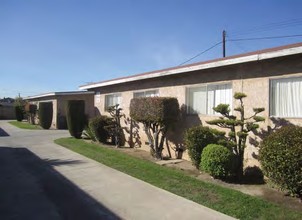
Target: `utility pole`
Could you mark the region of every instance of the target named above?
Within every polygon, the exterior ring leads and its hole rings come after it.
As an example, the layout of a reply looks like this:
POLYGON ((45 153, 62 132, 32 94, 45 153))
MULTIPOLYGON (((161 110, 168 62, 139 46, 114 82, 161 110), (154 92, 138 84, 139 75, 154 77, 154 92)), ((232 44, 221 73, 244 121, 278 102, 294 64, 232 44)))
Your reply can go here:
POLYGON ((226 32, 224 29, 222 33, 222 39, 223 37, 222 41, 223 45, 223 57, 227 56, 226 55, 226 32))

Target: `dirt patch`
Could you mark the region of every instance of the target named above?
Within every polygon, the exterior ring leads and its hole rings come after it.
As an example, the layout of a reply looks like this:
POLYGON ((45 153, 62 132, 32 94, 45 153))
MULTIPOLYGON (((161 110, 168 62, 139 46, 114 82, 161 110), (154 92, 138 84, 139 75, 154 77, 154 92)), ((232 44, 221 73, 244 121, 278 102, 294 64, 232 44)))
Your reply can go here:
MULTIPOLYGON (((300 199, 287 196, 284 193, 272 188, 266 184, 256 184, 258 185, 250 184, 237 184, 224 182, 220 180, 214 178, 209 175, 198 170, 188 161, 184 160, 175 162, 174 160, 171 160, 171 163, 164 163, 163 166, 165 166, 180 170, 191 176, 201 180, 207 182, 222 186, 228 188, 240 191, 242 193, 254 196, 259 197, 267 201, 279 204, 295 210, 302 211, 302 204, 300 199)), ((130 148, 126 147, 118 148, 114 147, 111 145, 106 145, 106 147, 120 151, 129 155, 156 163, 159 160, 156 160, 151 156, 149 152, 136 148, 130 148)))

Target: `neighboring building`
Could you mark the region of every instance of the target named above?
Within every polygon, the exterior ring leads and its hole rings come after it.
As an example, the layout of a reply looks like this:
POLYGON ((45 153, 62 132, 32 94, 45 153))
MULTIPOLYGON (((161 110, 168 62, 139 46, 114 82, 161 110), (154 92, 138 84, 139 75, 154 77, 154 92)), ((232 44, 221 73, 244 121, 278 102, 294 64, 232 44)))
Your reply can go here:
POLYGON ((74 91, 70 92, 56 92, 43 94, 24 98, 24 100, 28 101, 32 104, 39 106, 39 102, 52 102, 53 104, 53 113, 52 128, 60 129, 64 129, 67 128, 66 123, 66 113, 65 109, 67 101, 70 100, 84 100, 85 102, 85 114, 90 118, 94 116, 95 115, 94 100, 94 92, 82 91, 74 91))
POLYGON ((3 98, 5 99, 0 100, 0 120, 3 119, 7 119, 5 120, 11 119, 9 120, 13 119, 16 119, 15 112, 15 110, 13 102, 12 103, 10 99, 3 98))
MULTIPOLYGON (((170 147, 182 145, 183 131, 187 128, 199 124, 207 125, 206 121, 219 116, 213 112, 212 108, 220 103, 224 103, 228 104, 233 108, 237 105, 233 97, 234 92, 244 92, 248 96, 244 101, 247 112, 250 116, 253 107, 264 107, 265 111, 260 114, 267 119, 261 126, 264 135, 268 129, 274 129, 283 124, 293 124, 302 125, 302 43, 301 43, 263 50, 250 53, 202 62, 161 70, 80 86, 80 89, 95 92, 94 99, 94 106, 103 114, 108 105, 120 104, 120 105, 127 117, 129 117, 129 107, 130 101, 133 97, 154 96, 165 96, 176 97, 185 113, 182 118, 183 118, 169 139, 170 147)), ((253 163, 253 159, 257 153, 257 148, 253 147, 261 139, 261 133, 251 138, 245 157, 253 163)), ((142 130, 139 132, 143 149, 150 150, 146 145, 146 140, 142 130)))

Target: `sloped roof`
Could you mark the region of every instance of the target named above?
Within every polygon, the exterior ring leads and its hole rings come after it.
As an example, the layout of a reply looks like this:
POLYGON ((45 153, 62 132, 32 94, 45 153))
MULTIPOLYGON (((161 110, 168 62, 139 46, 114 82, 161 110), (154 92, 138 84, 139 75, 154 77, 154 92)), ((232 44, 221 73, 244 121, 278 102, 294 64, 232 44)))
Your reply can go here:
POLYGON ((90 83, 85 85, 80 86, 79 89, 84 90, 117 84, 141 80, 158 77, 171 75, 194 71, 198 70, 207 69, 243 63, 274 58, 302 53, 302 42, 293 44, 277 47, 246 53, 212 60, 199 62, 181 66, 177 66, 175 67, 138 74, 104 81, 94 83, 90 83))

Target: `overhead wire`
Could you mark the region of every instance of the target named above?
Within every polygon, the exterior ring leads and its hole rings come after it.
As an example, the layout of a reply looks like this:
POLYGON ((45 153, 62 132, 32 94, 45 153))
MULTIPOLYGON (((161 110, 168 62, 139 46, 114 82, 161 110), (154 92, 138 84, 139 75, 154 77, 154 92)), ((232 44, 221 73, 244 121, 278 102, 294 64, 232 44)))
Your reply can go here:
POLYGON ((237 38, 233 39, 231 38, 226 41, 234 42, 239 41, 244 41, 259 40, 277 39, 286 38, 301 37, 302 37, 302 34, 294 34, 296 35, 291 35, 275 36, 270 36, 262 37, 246 38, 239 38, 235 39, 237 38))
MULTIPOLYGON (((276 22, 271 23, 248 29, 247 30, 231 32, 231 36, 233 37, 240 36, 248 34, 253 33, 253 34, 262 32, 274 30, 288 28, 302 25, 302 18, 297 18, 299 19, 291 19, 286 21, 276 22)), ((302 37, 302 34, 289 35, 277 36, 255 37, 249 38, 232 38, 229 36, 229 32, 228 31, 226 42, 235 42, 244 41, 263 40, 276 39, 287 38, 302 37)), ((221 41, 217 43, 199 53, 187 60, 179 64, 178 66, 181 66, 189 62, 214 48, 223 43, 222 41, 221 41)), ((235 45, 239 47, 240 47, 241 50, 245 51, 245 49, 243 49, 241 45, 235 45)))
POLYGON ((302 25, 302 19, 300 18, 298 19, 293 19, 285 21, 280 22, 276 22, 263 25, 243 30, 234 31, 230 31, 232 34, 232 36, 240 36, 249 34, 253 33, 257 33, 266 31, 270 31, 280 29, 289 28, 302 25))
POLYGON ((206 49, 194 56, 184 62, 181 63, 177 66, 181 66, 185 64, 186 63, 187 63, 201 55, 205 53, 219 45, 222 44, 222 41, 219 42, 210 47, 206 49))

